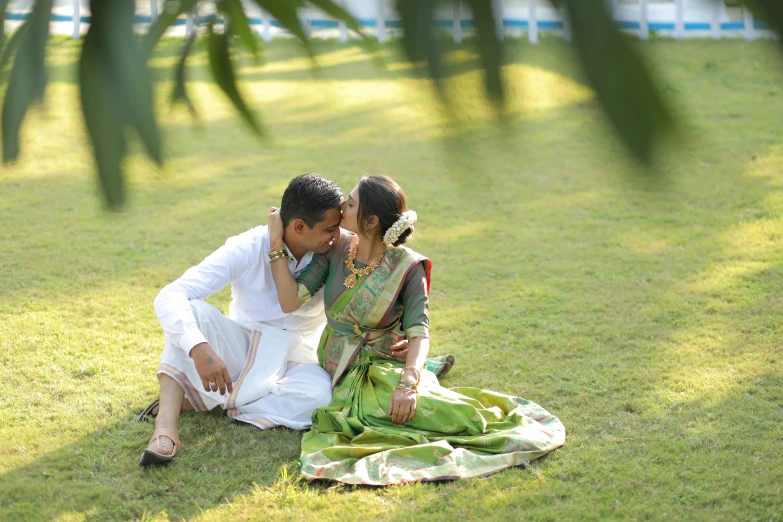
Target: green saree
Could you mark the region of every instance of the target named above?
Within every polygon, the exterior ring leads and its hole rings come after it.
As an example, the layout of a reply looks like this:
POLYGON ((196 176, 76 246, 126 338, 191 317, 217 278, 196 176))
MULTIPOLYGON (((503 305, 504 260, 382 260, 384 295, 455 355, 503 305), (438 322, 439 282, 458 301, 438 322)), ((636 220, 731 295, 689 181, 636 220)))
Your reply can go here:
MULTIPOLYGON (((486 475, 529 462, 564 444, 565 428, 558 419, 531 401, 482 389, 462 387, 448 389, 441 386, 431 372, 423 370, 415 416, 403 426, 395 426, 386 414, 394 388, 405 365, 391 359, 389 347, 405 334, 410 338, 418 332, 428 333, 427 325, 412 325, 404 320, 404 307, 399 306, 399 299, 412 295, 404 287, 411 284, 411 271, 425 272, 427 282, 419 291, 429 293, 430 261, 409 249, 400 246, 388 251, 378 269, 359 280, 355 287, 344 291, 328 306, 326 327, 319 346, 319 362, 333 378, 333 397, 329 406, 314 411, 311 430, 303 436, 301 456, 302 474, 309 479, 330 479, 350 484, 387 485, 408 482, 465 478, 486 475)), ((342 283, 342 270, 332 270, 326 279, 327 293, 342 283)), ((336 254, 331 263, 341 262, 336 254)))

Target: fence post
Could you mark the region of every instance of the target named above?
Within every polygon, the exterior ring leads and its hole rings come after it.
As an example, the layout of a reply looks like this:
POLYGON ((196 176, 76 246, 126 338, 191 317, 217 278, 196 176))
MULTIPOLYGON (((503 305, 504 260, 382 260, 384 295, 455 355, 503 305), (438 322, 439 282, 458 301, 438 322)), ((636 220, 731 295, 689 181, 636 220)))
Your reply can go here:
POLYGON ((743 11, 744 29, 745 39, 749 41, 753 40, 755 36, 754 31, 754 18, 753 14, 747 7, 743 7, 743 11))
POLYGON ((339 41, 344 43, 348 41, 347 27, 345 22, 344 21, 340 21, 338 22, 339 34, 339 41))
POLYGON ((376 0, 377 10, 376 24, 377 28, 377 37, 379 42, 382 43, 386 41, 385 8, 385 0, 376 0))
POLYGON ((497 39, 501 41, 504 39, 504 9, 503 0, 493 0, 495 4, 494 6, 496 29, 497 39))
POLYGON ((570 17, 566 8, 562 8, 561 15, 563 23, 563 36, 565 41, 570 43, 572 40, 572 28, 570 20, 570 17))
MULTIPOLYGON (((338 23, 339 33, 339 42, 348 42, 347 24, 343 21, 341 19, 338 23)), ((340 0, 339 4, 343 7, 345 7, 345 0, 340 0)))
POLYGON ((262 37, 265 42, 269 42, 272 40, 271 27, 271 22, 269 13, 262 9, 260 13, 263 28, 262 33, 262 37))
POLYGON ((529 13, 528 18, 528 25, 529 41, 534 44, 538 43, 538 32, 537 9, 537 0, 528 0, 529 13))
POLYGON ((640 18, 639 22, 640 28, 640 32, 639 34, 641 39, 646 40, 649 38, 649 27, 648 0, 640 0, 640 18))
POLYGON ((453 41, 456 43, 462 43, 461 18, 462 18, 461 9, 462 0, 455 0, 453 7, 453 41))
POLYGON ((684 6, 685 0, 675 0, 676 3, 675 8, 676 13, 675 18, 675 39, 682 39, 684 35, 684 6))
POLYGON ((713 6, 711 13, 711 35, 713 39, 721 39, 721 22, 720 18, 721 12, 721 3, 715 2, 714 1, 713 6))
POLYGON ((186 37, 190 39, 193 35, 195 30, 195 13, 196 9, 191 11, 187 14, 186 21, 186 37))
POLYGON ((158 15, 159 13, 158 8, 158 4, 157 0, 150 0, 150 23, 153 24, 157 21, 158 15))
POLYGON ((80 9, 80 0, 73 0, 72 6, 73 4, 72 21, 73 25, 72 34, 72 38, 77 41, 80 37, 80 26, 81 22, 80 9))

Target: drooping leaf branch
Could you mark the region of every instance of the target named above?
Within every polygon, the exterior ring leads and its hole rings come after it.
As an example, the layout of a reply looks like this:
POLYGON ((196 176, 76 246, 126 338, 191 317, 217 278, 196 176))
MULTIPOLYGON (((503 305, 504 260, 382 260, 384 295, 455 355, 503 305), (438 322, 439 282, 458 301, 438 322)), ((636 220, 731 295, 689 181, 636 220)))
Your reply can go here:
MULTIPOLYGON (((127 132, 134 131, 140 138, 149 157, 158 164, 163 164, 164 150, 156 118, 152 82, 146 62, 159 40, 178 18, 197 9, 199 0, 166 0, 160 15, 141 39, 134 34, 134 2, 91 0, 92 21, 84 40, 78 68, 82 108, 102 190, 109 207, 118 209, 126 198, 123 164, 127 148, 127 132)), ((573 45, 586 77, 623 145, 641 162, 650 163, 654 143, 675 122, 668 103, 639 51, 616 26, 604 0, 551 0, 568 15, 572 27, 573 45)), ((0 34, 0 77, 4 82, 8 66, 13 62, 3 102, 2 115, 3 162, 14 162, 20 154, 19 131, 29 108, 43 99, 46 83, 45 51, 49 41, 49 20, 54 0, 36 0, 27 19, 9 39, 0 34)), ((264 135, 257 116, 245 101, 237 85, 237 76, 231 54, 232 45, 244 45, 255 58, 263 52, 240 0, 216 0, 217 13, 205 25, 210 71, 215 81, 254 135, 264 135), (217 16, 224 21, 222 33, 216 30, 217 16)), ((394 0, 404 33, 399 41, 409 62, 425 62, 429 76, 443 103, 450 104, 444 94, 443 81, 447 71, 443 66, 444 47, 435 27, 436 8, 459 0, 394 0)), ((507 97, 502 75, 503 43, 496 33, 496 15, 491 0, 466 0, 474 19, 475 41, 484 77, 484 93, 501 113, 507 97)), ((251 0, 294 36, 316 64, 312 44, 299 18, 299 10, 311 4, 359 34, 365 47, 372 47, 373 41, 361 33, 358 21, 334 0, 251 0)), ((194 116, 197 112, 187 92, 186 63, 197 36, 196 30, 185 41, 173 71, 174 85, 170 101, 185 104, 194 116)), ((744 5, 779 33, 783 27, 783 0, 741 0, 744 5)), ((0 0, 0 12, 4 15, 9 1, 0 0)))

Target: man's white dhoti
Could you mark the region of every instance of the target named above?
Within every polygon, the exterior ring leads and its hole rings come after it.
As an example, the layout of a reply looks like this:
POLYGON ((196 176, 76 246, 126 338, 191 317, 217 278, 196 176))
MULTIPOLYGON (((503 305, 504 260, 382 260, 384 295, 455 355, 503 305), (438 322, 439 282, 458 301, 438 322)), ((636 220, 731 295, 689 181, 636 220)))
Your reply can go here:
POLYGON ((231 418, 252 424, 263 429, 281 425, 300 430, 310 426, 314 409, 328 405, 331 399, 331 381, 328 374, 316 363, 302 361, 314 357, 312 348, 302 349, 306 341, 303 337, 260 322, 251 330, 224 316, 213 306, 201 300, 191 300, 190 305, 199 328, 210 346, 225 363, 233 383, 233 393, 222 395, 217 391, 205 392, 193 360, 183 350, 167 341, 162 354, 158 374, 165 374, 177 381, 184 390, 186 396, 197 411, 206 411, 221 405, 231 418))

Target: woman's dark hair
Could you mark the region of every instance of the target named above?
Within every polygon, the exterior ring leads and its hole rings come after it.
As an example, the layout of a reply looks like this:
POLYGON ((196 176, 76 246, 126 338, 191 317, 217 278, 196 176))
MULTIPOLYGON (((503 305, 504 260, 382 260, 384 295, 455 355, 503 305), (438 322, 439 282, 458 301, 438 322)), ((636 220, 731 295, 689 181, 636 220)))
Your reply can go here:
POLYGON ((291 180, 283 195, 280 211, 280 215, 284 226, 296 219, 301 219, 311 228, 324 219, 324 215, 327 210, 340 207, 343 197, 341 190, 336 184, 313 173, 301 175, 291 180))
MULTIPOLYGON (((370 234, 367 224, 371 216, 377 216, 380 225, 379 230, 381 238, 386 232, 400 217, 407 209, 406 196, 401 187, 389 177, 380 175, 369 175, 361 178, 357 185, 359 204, 357 219, 357 223, 360 232, 366 236, 370 234)), ((406 242, 414 230, 411 226, 400 235, 394 246, 398 246, 406 242)))

